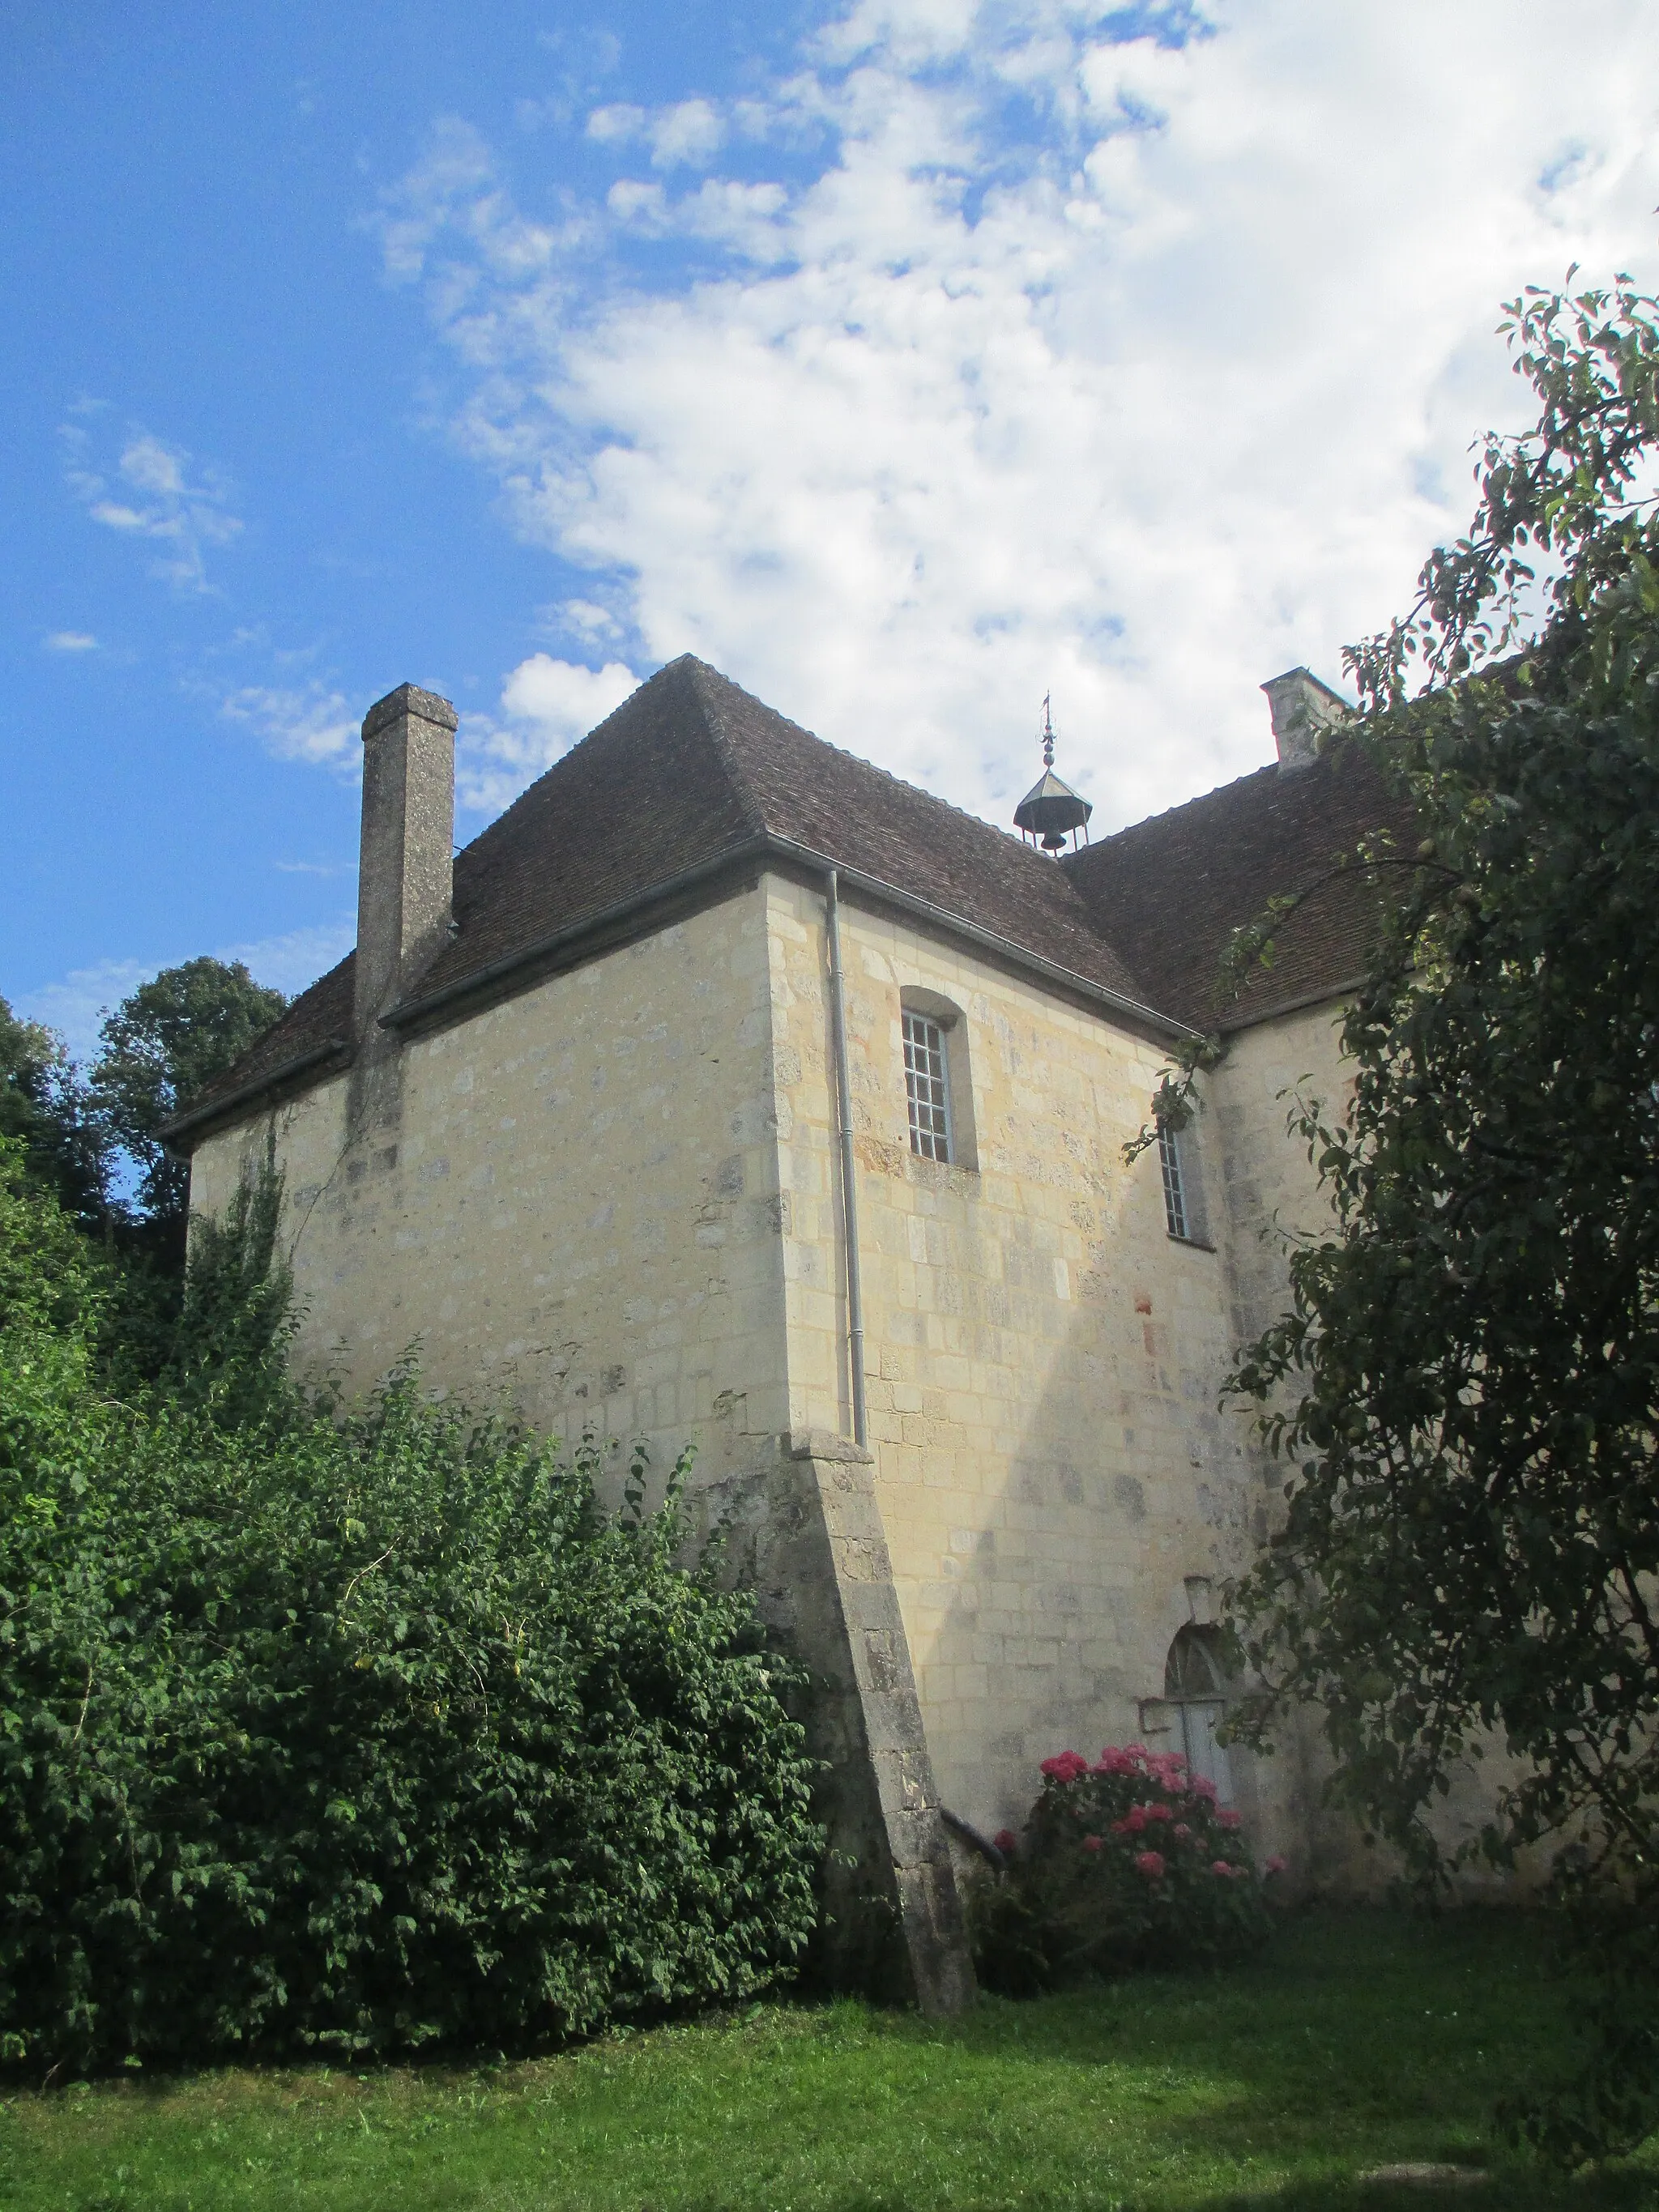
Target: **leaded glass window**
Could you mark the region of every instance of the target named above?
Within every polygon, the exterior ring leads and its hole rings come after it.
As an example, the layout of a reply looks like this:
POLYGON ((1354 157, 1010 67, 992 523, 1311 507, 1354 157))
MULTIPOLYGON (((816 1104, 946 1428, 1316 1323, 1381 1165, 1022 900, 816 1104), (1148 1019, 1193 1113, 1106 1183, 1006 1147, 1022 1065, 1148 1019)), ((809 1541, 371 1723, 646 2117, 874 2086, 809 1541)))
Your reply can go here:
POLYGON ((904 1060, 911 1150, 921 1158, 948 1163, 951 1157, 949 1093, 945 1042, 940 1025, 925 1016, 907 1011, 902 1015, 904 1060))
POLYGON ((1158 1124, 1158 1146, 1168 1231, 1170 1236, 1183 1240, 1189 1237, 1189 1213, 1177 1131, 1165 1123, 1158 1124))

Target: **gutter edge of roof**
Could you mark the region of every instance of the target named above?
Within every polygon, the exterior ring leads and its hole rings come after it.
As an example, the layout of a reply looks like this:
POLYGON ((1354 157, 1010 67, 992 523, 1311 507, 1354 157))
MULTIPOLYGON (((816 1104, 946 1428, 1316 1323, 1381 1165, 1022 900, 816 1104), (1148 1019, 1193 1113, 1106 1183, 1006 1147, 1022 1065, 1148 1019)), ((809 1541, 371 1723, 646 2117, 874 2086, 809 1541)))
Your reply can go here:
MULTIPOLYGON (((878 903, 913 915, 1033 975, 1059 986, 1102 1011, 1173 1042, 1202 1032, 929 901, 773 832, 748 837, 696 865, 495 960, 434 992, 400 1001, 379 1018, 379 1026, 396 1031, 430 1019, 505 982, 520 970, 547 961, 731 869, 770 859, 825 876, 833 868, 842 885, 878 903)), ((174 1117, 157 1133, 168 1144, 244 1109, 326 1060, 350 1051, 350 1039, 336 1035, 227 1094, 174 1117)))
POLYGON ((1060 985, 1102 1008, 1175 1041, 1200 1034, 1183 1022, 1067 968, 917 895, 905 891, 788 839, 769 835, 767 842, 780 855, 822 873, 835 869, 841 884, 860 890, 877 901, 915 915, 1029 972, 1060 985))
POLYGON ((1349 996, 1362 986, 1366 978, 1361 974, 1230 1019, 1219 1020, 1217 1031, 1224 1036, 1236 1034, 1263 1023, 1349 996))
POLYGON ((842 884, 886 905, 912 913, 1034 975, 1057 983, 1103 1009, 1173 1040, 1200 1034, 1186 1024, 1076 972, 936 903, 769 830, 738 842, 693 866, 526 945, 432 993, 400 1001, 379 1018, 381 1026, 397 1030, 441 1013, 448 1007, 505 981, 515 972, 573 950, 586 940, 731 868, 769 859, 787 862, 821 875, 835 868, 842 884))
POLYGON ((349 1051, 349 1039, 337 1034, 297 1054, 224 1095, 190 1109, 161 1125, 156 1134, 170 1150, 177 1139, 216 1119, 235 1113, 323 1062, 349 1051))

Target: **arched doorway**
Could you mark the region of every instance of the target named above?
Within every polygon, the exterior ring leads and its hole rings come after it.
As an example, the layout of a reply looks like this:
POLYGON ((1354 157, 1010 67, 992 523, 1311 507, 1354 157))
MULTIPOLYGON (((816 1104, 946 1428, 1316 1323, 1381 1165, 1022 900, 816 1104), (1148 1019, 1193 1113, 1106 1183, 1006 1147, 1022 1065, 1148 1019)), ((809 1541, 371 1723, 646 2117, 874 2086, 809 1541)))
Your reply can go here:
POLYGON ((1182 1752, 1193 1778, 1206 1779, 1214 1786, 1218 1803, 1231 1804, 1234 1796, 1228 1753, 1214 1738, 1227 1713, 1220 1638, 1216 1629, 1194 1624, 1183 1626, 1172 1641, 1166 1661, 1164 1702, 1176 1748, 1182 1752))

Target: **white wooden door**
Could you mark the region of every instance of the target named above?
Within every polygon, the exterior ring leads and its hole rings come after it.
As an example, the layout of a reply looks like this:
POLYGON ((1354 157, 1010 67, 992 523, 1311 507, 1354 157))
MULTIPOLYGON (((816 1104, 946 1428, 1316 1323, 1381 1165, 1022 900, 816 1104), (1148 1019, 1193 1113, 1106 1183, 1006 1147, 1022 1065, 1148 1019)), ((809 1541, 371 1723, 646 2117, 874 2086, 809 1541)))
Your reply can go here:
POLYGON ((1182 1702, 1176 1708, 1180 1716, 1183 1751, 1192 1777, 1208 1780, 1214 1786, 1218 1803, 1231 1806, 1234 1794, 1227 1750, 1215 1741, 1215 1733, 1224 1719, 1225 1704, 1221 1699, 1182 1702))

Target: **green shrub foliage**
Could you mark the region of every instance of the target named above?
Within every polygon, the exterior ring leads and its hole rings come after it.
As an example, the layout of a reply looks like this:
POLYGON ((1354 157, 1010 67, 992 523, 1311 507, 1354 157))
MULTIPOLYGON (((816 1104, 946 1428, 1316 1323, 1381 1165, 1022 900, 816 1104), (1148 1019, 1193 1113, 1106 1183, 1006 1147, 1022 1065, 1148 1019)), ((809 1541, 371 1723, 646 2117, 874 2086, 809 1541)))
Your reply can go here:
POLYGON ((1139 1969, 1231 1964, 1257 1951, 1271 1926, 1263 1887, 1235 1812, 1218 1807, 1212 1785, 1188 1774, 1184 1759, 1133 1746, 1108 1747, 1093 1765, 1070 1750, 1042 1762, 1043 1784, 1022 1838, 1001 1836, 1006 1871, 980 1887, 969 1906, 976 1964, 982 1984, 1005 1996, 1028 1996, 1079 1974, 1115 1974, 1139 1969))
POLYGON ((1527 2130, 1567 2164, 1635 2150, 1659 2112, 1659 301, 1619 278, 1610 291, 1529 291, 1507 310, 1515 368, 1540 404, 1535 428, 1481 441, 1470 530, 1430 556, 1408 613, 1344 655, 1362 696, 1357 738, 1418 815, 1415 851, 1382 854, 1395 895, 1340 1032, 1352 1079, 1336 1100, 1297 1097, 1290 1115, 1331 1205, 1328 1230, 1291 1251, 1290 1308, 1241 1358, 1230 1388, 1255 1401, 1285 1476, 1285 1507, 1272 1541, 1232 1599, 1262 1698, 1241 1714, 1241 1734, 1266 1742, 1290 1708, 1316 1700, 1334 1759, 1332 1792, 1380 1831, 1426 1884, 1477 1856, 1505 1868, 1522 1849, 1553 1855, 1562 1936, 1589 1984, 1586 2069, 1533 2109, 1527 2130), (1480 1832, 1458 1835, 1434 1814, 1458 1773, 1505 1752, 1480 1832))
POLYGON ((430 1405, 407 1371, 352 1418, 229 1387, 216 1419, 195 1341, 191 1387, 125 1401, 102 1389, 94 1360, 99 1296, 54 1206, 24 1187, 13 1157, 0 1187, 0 2051, 46 2068, 307 2047, 389 2053, 443 2039, 496 2044, 573 2033, 690 1999, 740 1999, 787 1975, 810 1932, 818 1835, 810 1813, 811 1765, 748 1601, 682 1567, 677 1475, 657 1513, 640 1510, 643 1459, 634 1460, 633 1513, 611 1519, 595 1504, 600 1449, 590 1440, 568 1458, 511 1429, 430 1405))

